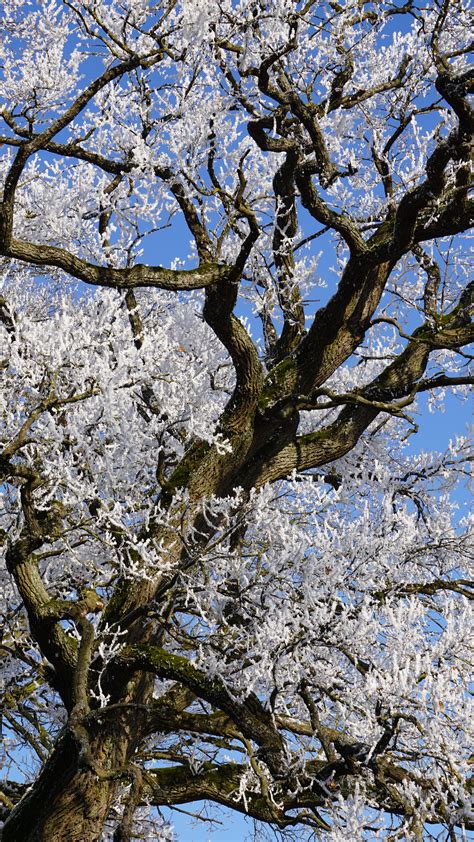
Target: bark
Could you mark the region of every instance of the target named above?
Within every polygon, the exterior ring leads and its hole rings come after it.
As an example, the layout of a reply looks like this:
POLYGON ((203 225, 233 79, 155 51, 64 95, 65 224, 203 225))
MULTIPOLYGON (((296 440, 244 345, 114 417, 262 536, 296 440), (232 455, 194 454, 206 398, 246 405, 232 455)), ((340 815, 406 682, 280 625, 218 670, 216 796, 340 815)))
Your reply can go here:
MULTIPOLYGON (((65 842, 95 842, 101 838, 103 825, 116 795, 120 781, 115 777, 100 778, 93 770, 85 765, 78 743, 68 730, 59 738, 54 751, 44 767, 35 785, 24 797, 12 812, 4 826, 1 842, 65 842)), ((103 768, 115 766, 119 760, 124 760, 127 750, 126 741, 122 735, 108 731, 97 736, 90 746, 91 755, 103 768)))

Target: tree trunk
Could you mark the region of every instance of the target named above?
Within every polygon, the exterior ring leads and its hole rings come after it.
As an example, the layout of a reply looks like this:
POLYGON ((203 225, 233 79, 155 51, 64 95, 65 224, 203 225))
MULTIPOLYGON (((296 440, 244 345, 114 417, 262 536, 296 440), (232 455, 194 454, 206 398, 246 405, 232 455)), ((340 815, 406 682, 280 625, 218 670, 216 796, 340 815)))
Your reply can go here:
MULTIPOLYGON (((52 754, 34 785, 11 813, 3 828, 2 842, 74 842, 96 842, 100 840, 104 824, 119 786, 118 779, 101 779, 90 769, 81 764, 79 748, 69 731, 60 736, 52 754)), ((128 741, 111 732, 98 735, 90 744, 91 754, 95 762, 103 769, 122 767, 128 741)))

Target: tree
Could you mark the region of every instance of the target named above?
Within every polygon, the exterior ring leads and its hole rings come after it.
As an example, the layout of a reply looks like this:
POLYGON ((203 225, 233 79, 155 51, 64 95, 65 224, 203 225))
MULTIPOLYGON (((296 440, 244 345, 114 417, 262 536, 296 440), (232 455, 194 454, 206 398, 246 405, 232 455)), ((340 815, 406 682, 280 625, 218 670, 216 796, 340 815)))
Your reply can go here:
POLYGON ((447 389, 463 398, 469 385, 472 286, 466 240, 474 206, 469 198, 473 73, 468 64, 468 9, 458 0, 390 2, 287 0, 171 0, 167 2, 51 0, 27 4, 6 0, 1 24, 2 90, 0 367, 2 376, 0 454, 4 777, 0 791, 4 841, 172 838, 158 808, 202 800, 231 808, 297 838, 422 840, 434 821, 450 840, 474 827, 469 805, 469 562, 472 552, 468 518, 458 514, 457 484, 465 478, 470 442, 458 434, 446 453, 413 453, 406 445, 423 393, 436 413, 447 389))

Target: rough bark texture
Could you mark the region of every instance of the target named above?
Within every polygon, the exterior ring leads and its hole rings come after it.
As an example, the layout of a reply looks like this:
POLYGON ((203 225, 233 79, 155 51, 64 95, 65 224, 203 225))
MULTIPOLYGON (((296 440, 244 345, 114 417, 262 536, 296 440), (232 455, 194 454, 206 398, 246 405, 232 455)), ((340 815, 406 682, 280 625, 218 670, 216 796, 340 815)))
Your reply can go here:
MULTIPOLYGON (((67 839, 73 842, 97 842, 118 786, 117 781, 99 780, 91 769, 80 769, 78 746, 69 734, 58 741, 53 755, 39 777, 33 791, 25 796, 21 803, 13 812, 2 834, 3 842, 17 842, 21 839, 27 842, 61 842, 67 839)), ((116 734, 108 737, 103 736, 89 748, 96 761, 104 764, 104 768, 116 766, 121 754, 120 747, 124 739, 116 734)))

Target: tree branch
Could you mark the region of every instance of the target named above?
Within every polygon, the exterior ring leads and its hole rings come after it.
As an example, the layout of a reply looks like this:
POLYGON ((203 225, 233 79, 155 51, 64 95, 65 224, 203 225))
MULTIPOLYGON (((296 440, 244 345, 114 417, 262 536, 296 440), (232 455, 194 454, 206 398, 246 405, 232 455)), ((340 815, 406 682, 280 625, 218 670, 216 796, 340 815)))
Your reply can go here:
POLYGON ((107 266, 97 266, 82 259, 63 249, 48 245, 39 245, 19 240, 12 239, 9 245, 3 247, 3 254, 8 257, 23 261, 33 265, 58 267, 72 277, 92 285, 126 290, 141 287, 150 287, 175 291, 193 290, 209 287, 226 278, 230 271, 228 267, 210 263, 204 263, 195 269, 183 270, 173 270, 158 266, 149 266, 137 264, 129 268, 118 269, 107 266))
POLYGON ((218 677, 210 678, 185 658, 168 652, 155 646, 136 645, 125 648, 119 657, 119 662, 131 669, 141 668, 152 672, 161 678, 166 678, 181 682, 200 697, 230 716, 244 736, 256 742, 261 750, 262 757, 276 778, 283 776, 286 764, 284 742, 274 725, 270 714, 264 710, 256 696, 252 693, 242 702, 237 701, 218 677))

